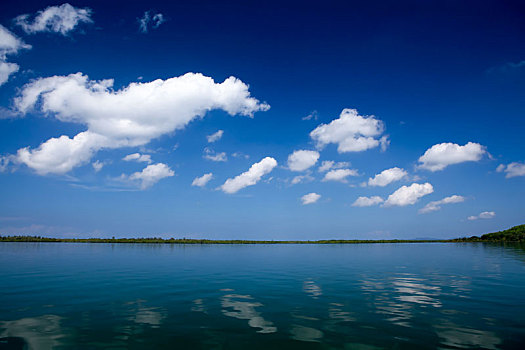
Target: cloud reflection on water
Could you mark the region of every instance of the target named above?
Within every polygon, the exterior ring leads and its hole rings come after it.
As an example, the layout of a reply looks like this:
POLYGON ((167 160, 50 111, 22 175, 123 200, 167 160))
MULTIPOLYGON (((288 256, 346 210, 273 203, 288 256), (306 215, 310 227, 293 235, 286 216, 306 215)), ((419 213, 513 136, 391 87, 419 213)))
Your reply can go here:
POLYGON ((258 333, 273 333, 277 332, 277 329, 272 322, 264 319, 258 311, 255 309, 264 305, 262 303, 251 301, 253 298, 249 295, 229 294, 223 296, 221 299, 222 313, 227 316, 248 321, 249 326, 255 328, 259 328, 258 333))
POLYGON ((28 346, 28 350, 42 350, 53 349, 64 345, 63 342, 65 334, 61 326, 62 317, 55 315, 42 315, 42 316, 26 318, 10 321, 0 321, 0 328, 4 328, 4 332, 0 333, 0 337, 19 337, 24 339, 28 346))

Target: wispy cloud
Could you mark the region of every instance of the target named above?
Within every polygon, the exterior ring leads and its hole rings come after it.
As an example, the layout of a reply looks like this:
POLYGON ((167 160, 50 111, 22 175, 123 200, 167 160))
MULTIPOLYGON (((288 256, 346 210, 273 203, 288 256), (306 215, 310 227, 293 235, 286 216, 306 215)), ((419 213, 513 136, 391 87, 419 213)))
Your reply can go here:
POLYGON ((138 19, 139 24, 139 28, 142 33, 147 33, 150 28, 156 29, 163 23, 167 21, 162 13, 154 13, 151 9, 150 11, 146 11, 142 17, 138 19))
POLYGON ((442 205, 447 204, 457 203, 464 202, 465 198, 463 196, 455 195, 451 195, 453 196, 446 197, 440 200, 430 202, 421 209, 419 211, 420 214, 424 214, 440 210, 442 205))
POLYGON ((491 219, 495 217, 496 215, 497 214, 493 211, 486 211, 479 214, 480 215, 469 216, 467 219, 471 221, 481 219, 491 219))

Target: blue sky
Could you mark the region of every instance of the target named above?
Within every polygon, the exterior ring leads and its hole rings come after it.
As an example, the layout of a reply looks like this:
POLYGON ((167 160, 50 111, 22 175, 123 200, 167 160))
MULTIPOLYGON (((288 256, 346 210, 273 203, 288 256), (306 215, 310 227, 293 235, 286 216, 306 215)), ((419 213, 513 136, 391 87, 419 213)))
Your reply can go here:
POLYGON ((284 2, 146 2, 71 2, 3 1, 0 16, 0 234, 36 234, 60 237, 156 236, 167 237, 270 239, 318 239, 445 238, 486 233, 523 223, 525 178, 524 118, 525 108, 525 6, 521 2, 477 1, 284 2))

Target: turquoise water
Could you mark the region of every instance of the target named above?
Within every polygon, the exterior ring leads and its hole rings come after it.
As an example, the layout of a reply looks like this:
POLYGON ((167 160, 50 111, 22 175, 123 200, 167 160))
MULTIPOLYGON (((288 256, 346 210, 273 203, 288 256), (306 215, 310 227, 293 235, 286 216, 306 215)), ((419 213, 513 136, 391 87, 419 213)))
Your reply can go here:
POLYGON ((423 243, 409 244, 287 245, 202 245, 26 243, 0 243, 0 349, 49 349, 53 348, 84 349, 343 349, 411 349, 456 348, 525 349, 525 246, 515 245, 423 243))

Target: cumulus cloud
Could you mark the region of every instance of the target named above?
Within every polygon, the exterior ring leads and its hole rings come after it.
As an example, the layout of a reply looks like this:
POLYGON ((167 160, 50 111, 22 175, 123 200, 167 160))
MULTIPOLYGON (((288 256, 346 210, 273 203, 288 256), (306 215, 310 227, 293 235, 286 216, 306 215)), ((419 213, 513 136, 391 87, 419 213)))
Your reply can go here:
POLYGON ((149 165, 140 172, 136 172, 129 176, 129 180, 135 180, 140 181, 140 188, 145 189, 150 187, 162 179, 168 177, 174 176, 174 172, 166 164, 162 163, 158 163, 149 165))
POLYGON ((337 163, 334 161, 323 161, 321 165, 318 169, 319 172, 325 172, 331 169, 338 169, 348 167, 351 165, 350 162, 337 162, 337 163))
POLYGON ((383 198, 376 196, 367 197, 365 196, 361 196, 356 199, 356 200, 352 205, 352 206, 357 207, 365 207, 377 205, 383 202, 384 202, 383 198))
POLYGON ((19 66, 17 64, 8 62, 6 60, 7 55, 17 54, 21 49, 29 49, 32 47, 26 44, 7 29, 0 24, 0 86, 4 84, 9 78, 9 76, 15 73, 19 70, 19 66))
POLYGON ((433 172, 441 170, 450 165, 456 164, 469 161, 479 161, 483 155, 487 153, 486 148, 478 143, 469 142, 463 146, 452 143, 443 143, 434 145, 425 152, 419 159, 419 163, 418 167, 424 169, 429 170, 433 172))
POLYGON ((150 155, 137 153, 133 153, 128 155, 123 158, 124 161, 130 161, 143 162, 150 163, 152 162, 151 157, 150 155))
POLYGON ((382 121, 377 119, 373 116, 359 116, 357 109, 344 109, 341 113, 339 118, 334 120, 328 124, 321 124, 310 133, 310 137, 316 142, 318 148, 322 148, 328 144, 333 143, 338 145, 337 149, 339 153, 363 151, 380 146, 382 143, 385 148, 389 141, 386 137, 380 138, 384 131, 384 125, 382 121))
POLYGON ((468 219, 469 220, 486 219, 490 219, 495 217, 496 216, 495 212, 491 211, 490 212, 486 211, 484 212, 483 212, 478 215, 473 216, 469 216, 468 219))
POLYGON ((204 153, 203 158, 213 161, 218 162, 226 162, 228 158, 225 152, 217 152, 207 147, 204 149, 204 153))
POLYGON ((346 182, 346 178, 349 176, 357 176, 359 175, 356 169, 336 169, 335 170, 331 170, 325 174, 325 175, 322 181, 324 182, 329 181, 333 181, 346 182))
POLYGON ((150 82, 132 83, 119 90, 113 90, 113 80, 93 81, 81 73, 64 76, 56 76, 38 79, 24 86, 14 101, 15 109, 23 115, 32 109, 37 109, 61 121, 77 123, 87 126, 87 131, 82 132, 72 138, 65 136, 50 139, 33 150, 26 147, 17 152, 18 161, 25 164, 41 174, 53 173, 62 174, 89 161, 98 150, 105 148, 116 148, 145 145, 151 140, 184 128, 191 121, 202 117, 209 111, 215 109, 223 109, 231 115, 237 114, 252 117, 255 112, 268 110, 269 106, 250 96, 247 85, 233 76, 220 83, 215 83, 213 79, 197 73, 190 73, 165 80, 160 79, 150 82))
POLYGON ((222 130, 218 130, 218 131, 210 135, 206 136, 208 143, 212 143, 217 141, 221 139, 223 135, 224 131, 222 130))
POLYGON ((222 191, 229 194, 233 194, 246 187, 254 185, 261 180, 263 176, 269 173, 277 166, 277 162, 274 158, 270 157, 266 157, 259 162, 252 165, 249 170, 239 175, 234 178, 227 179, 225 183, 220 187, 222 191))
POLYGON ((154 29, 158 28, 160 25, 166 21, 163 14, 161 13, 154 13, 151 11, 146 11, 143 16, 143 17, 138 19, 139 24, 139 28, 142 33, 147 33, 150 27, 154 29))
POLYGON ((301 199, 303 205, 312 204, 318 201, 321 197, 321 195, 312 192, 302 196, 301 199))
POLYGON ((297 150, 288 156, 288 166, 290 170, 295 171, 303 171, 313 166, 318 160, 320 156, 319 152, 315 151, 307 150, 297 150))
POLYGON ((378 186, 383 187, 393 182, 398 181, 402 179, 409 174, 402 168, 395 167, 388 169, 384 170, 380 173, 375 175, 373 178, 369 178, 368 183, 369 186, 378 186))
POLYGON ((383 205, 387 207, 392 206, 403 206, 412 205, 416 203, 418 199, 433 192, 433 186, 429 183, 422 184, 414 183, 409 186, 402 186, 388 197, 388 198, 383 205))
POLYGON ((91 15, 92 11, 88 8, 77 8, 67 3, 59 6, 52 6, 48 7, 44 10, 39 11, 31 22, 31 14, 24 14, 15 18, 15 23, 21 27, 26 33, 31 34, 39 32, 54 32, 66 35, 81 23, 92 23, 91 15))
POLYGON ((505 178, 510 178, 520 176, 525 176, 525 163, 513 162, 507 165, 501 164, 497 167, 496 171, 499 172, 505 172, 506 174, 505 178))
POLYGON ((455 195, 451 195, 453 196, 446 197, 438 201, 433 201, 428 203, 426 206, 419 210, 420 215, 421 214, 430 213, 430 212, 437 211, 441 209, 441 205, 448 204, 464 202, 465 198, 463 196, 455 195))
POLYGON ((192 185, 192 186, 203 187, 213 178, 213 174, 212 173, 208 173, 201 176, 202 177, 197 177, 193 180, 192 185))

